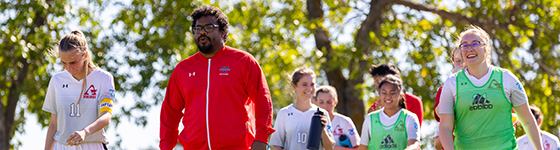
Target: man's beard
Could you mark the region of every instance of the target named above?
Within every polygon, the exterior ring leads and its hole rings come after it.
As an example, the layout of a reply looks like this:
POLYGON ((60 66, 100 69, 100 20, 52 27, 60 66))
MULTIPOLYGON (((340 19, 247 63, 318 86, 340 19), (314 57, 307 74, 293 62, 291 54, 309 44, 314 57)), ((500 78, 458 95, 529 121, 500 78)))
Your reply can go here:
POLYGON ((208 54, 212 53, 213 46, 212 41, 208 36, 203 35, 199 37, 195 43, 201 53, 208 54), (210 43, 207 45, 201 45, 199 42, 201 38, 203 38, 204 37, 208 39, 207 43, 210 43))

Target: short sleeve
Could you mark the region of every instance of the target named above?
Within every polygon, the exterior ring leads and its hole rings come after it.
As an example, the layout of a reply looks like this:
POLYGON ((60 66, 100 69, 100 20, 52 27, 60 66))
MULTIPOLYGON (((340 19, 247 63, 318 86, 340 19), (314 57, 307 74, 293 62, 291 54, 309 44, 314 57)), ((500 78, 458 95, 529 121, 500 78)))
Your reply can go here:
POLYGON ((445 82, 441 92, 439 106, 439 113, 442 114, 454 114, 454 112, 453 107, 455 102, 456 86, 456 74, 451 76, 445 81, 445 82))
POLYGON ((47 89, 47 93, 44 101, 42 109, 45 111, 49 112, 53 114, 57 114, 56 110, 56 99, 55 86, 57 86, 53 84, 56 84, 52 82, 54 82, 54 78, 51 78, 49 85, 47 89))
POLYGON ((503 74, 503 78, 504 88, 507 98, 511 101, 512 105, 515 107, 522 105, 528 102, 527 94, 526 93, 523 86, 516 76, 510 71, 509 70, 505 70, 503 74))
POLYGON ((419 123, 418 119, 416 115, 414 115, 410 114, 406 116, 406 124, 407 136, 407 140, 416 139, 419 141, 420 140, 419 133, 419 123))
POLYGON ((362 132, 360 143, 360 145, 368 145, 371 137, 371 121, 369 113, 367 116, 366 114, 362 127, 362 132))
POLYGON ((352 118, 347 117, 343 117, 346 121, 348 125, 349 129, 348 127, 348 132, 350 136, 349 135, 352 145, 358 145, 360 142, 360 138, 358 132, 356 132, 356 128, 352 120, 350 119, 352 118))
POLYGON ((286 133, 285 129, 284 114, 285 112, 282 110, 277 113, 277 117, 275 121, 274 126, 275 132, 271 134, 269 145, 273 146, 277 146, 284 147, 285 140, 286 136, 285 133, 286 133))
POLYGON ((104 99, 107 98, 112 99, 110 100, 115 101, 115 96, 114 92, 115 92, 114 80, 112 75, 108 74, 108 75, 104 81, 103 79, 103 81, 100 94, 101 95, 97 102, 99 102, 104 99))

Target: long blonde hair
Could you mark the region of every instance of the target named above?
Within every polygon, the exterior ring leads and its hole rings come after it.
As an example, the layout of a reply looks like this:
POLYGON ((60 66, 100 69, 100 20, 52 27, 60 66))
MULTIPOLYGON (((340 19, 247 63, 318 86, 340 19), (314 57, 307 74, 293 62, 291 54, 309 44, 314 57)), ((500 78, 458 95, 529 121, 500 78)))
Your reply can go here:
POLYGON ((88 46, 87 41, 84 35, 81 31, 77 30, 73 30, 70 35, 68 34, 62 38, 59 42, 58 47, 58 51, 69 52, 67 51, 77 50, 80 54, 85 55, 87 55, 86 61, 84 61, 84 72, 82 88, 81 90, 79 99, 76 105, 79 104, 82 98, 83 90, 84 90, 86 85, 87 85, 87 80, 86 78, 90 69, 94 69, 97 67, 93 62, 91 57, 92 56, 88 54, 88 46))

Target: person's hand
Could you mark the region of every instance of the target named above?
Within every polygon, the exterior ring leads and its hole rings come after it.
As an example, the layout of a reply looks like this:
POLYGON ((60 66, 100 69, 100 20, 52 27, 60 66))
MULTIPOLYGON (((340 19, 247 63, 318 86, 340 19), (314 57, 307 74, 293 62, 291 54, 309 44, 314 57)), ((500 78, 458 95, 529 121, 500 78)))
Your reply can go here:
POLYGON ((252 143, 251 148, 251 150, 266 150, 267 146, 267 144, 263 142, 259 141, 256 141, 256 140, 252 143))
POLYGON ((439 138, 439 136, 436 136, 433 138, 434 142, 434 147, 436 150, 440 150, 444 148, 443 147, 439 138))
POLYGON ((327 125, 328 121, 328 117, 327 119, 326 115, 322 114, 324 115, 320 115, 321 119, 321 123, 323 127, 323 130, 327 125))
POLYGON ((80 131, 75 131, 74 133, 70 135, 66 142, 69 143, 67 144, 73 146, 76 145, 80 145, 84 140, 86 136, 86 132, 83 130, 78 130, 80 131))

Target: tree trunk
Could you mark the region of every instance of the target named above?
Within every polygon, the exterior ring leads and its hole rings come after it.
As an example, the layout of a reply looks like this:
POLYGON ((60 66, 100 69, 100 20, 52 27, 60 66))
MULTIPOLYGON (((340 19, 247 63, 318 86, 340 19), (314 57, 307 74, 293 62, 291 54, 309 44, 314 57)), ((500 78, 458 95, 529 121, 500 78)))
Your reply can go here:
POLYGON ((13 135, 13 129, 15 113, 17 104, 19 100, 21 86, 27 76, 28 72, 29 65, 26 59, 21 57, 17 59, 14 59, 13 63, 16 64, 21 63, 23 67, 19 69, 17 75, 11 79, 13 84, 9 87, 7 103, 6 107, 2 104, 0 108, 0 112, 3 112, 0 115, 0 122, 2 123, 0 126, 0 150, 10 149, 10 141, 13 135))
MULTIPOLYGON (((327 64, 323 64, 321 69, 325 71, 326 73, 329 84, 336 88, 338 95, 338 100, 339 102, 336 108, 339 113, 349 116, 357 126, 357 132, 361 132, 361 126, 363 122, 365 113, 363 100, 358 96, 360 95, 354 87, 358 84, 363 83, 362 75, 358 75, 356 79, 345 79, 340 68, 336 68, 329 65, 329 63, 325 63, 327 64)), ((321 26, 317 25, 315 29, 313 29, 317 49, 323 52, 327 62, 331 62, 334 56, 332 47, 328 32, 321 26)), ((322 5, 321 0, 308 0, 307 3, 308 16, 309 20, 317 20, 320 22, 324 21, 323 14, 322 5)), ((365 68, 365 61, 360 63, 360 68, 365 68)))

